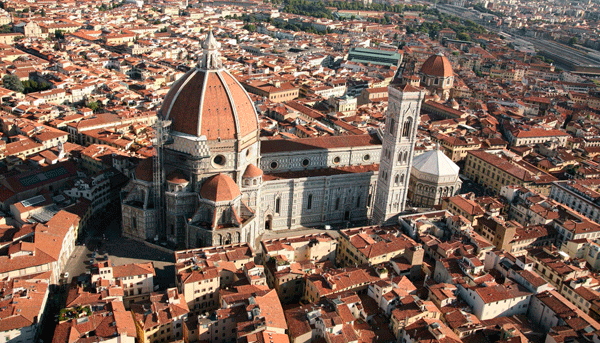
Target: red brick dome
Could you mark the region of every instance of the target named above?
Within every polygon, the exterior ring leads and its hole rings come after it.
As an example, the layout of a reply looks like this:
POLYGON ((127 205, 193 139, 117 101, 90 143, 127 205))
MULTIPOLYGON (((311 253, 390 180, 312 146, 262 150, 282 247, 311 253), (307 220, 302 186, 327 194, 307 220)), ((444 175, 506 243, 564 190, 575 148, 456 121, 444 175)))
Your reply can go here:
POLYGON ((241 195, 239 188, 232 178, 225 174, 219 173, 205 181, 200 190, 200 195, 202 198, 216 202, 225 201, 230 201, 236 198, 241 195))
POLYGON ((219 45, 210 31, 204 44, 203 60, 195 67, 174 83, 165 98, 159 112, 160 118, 172 120, 171 131, 197 136, 206 136, 207 140, 228 139, 240 139, 249 134, 259 132, 258 117, 252 101, 240 83, 227 71, 223 69, 218 51, 219 45))
POLYGON ((253 164, 249 164, 246 169, 243 175, 244 178, 252 178, 259 177, 263 175, 263 171, 257 167, 253 164))
POLYGON ((451 64, 447 57, 440 53, 438 53, 429 57, 424 63, 421 68, 421 73, 429 76, 440 77, 449 77, 453 76, 453 72, 451 64))
POLYGON ((172 183, 181 184, 187 183, 189 182, 182 173, 178 171, 174 171, 167 176, 167 181, 172 183))

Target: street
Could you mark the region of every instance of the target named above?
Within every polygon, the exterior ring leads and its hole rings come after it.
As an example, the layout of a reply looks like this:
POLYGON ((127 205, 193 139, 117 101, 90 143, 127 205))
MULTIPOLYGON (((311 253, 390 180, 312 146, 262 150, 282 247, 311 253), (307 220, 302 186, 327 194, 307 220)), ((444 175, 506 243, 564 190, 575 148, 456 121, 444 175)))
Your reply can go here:
POLYGON ((70 283, 73 278, 84 275, 91 270, 90 261, 97 262, 107 254, 111 263, 116 266, 133 263, 153 262, 156 272, 155 285, 159 285, 161 290, 175 285, 174 275, 173 254, 147 246, 142 242, 120 236, 120 223, 119 218, 115 218, 105 227, 97 231, 85 244, 77 246, 65 268, 65 272, 69 272, 69 280, 65 281, 70 283), (92 258, 94 252, 97 252, 96 260, 92 258))

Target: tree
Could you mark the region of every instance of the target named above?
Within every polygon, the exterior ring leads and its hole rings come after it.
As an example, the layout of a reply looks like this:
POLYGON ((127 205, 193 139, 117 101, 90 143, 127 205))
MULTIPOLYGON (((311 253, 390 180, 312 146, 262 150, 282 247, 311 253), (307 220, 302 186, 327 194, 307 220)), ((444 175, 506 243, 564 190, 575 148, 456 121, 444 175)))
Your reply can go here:
POLYGON ((93 102, 89 102, 85 105, 89 108, 94 112, 100 108, 100 106, 98 102, 96 101, 91 101, 93 102))
POLYGON ((575 37, 571 37, 568 42, 569 45, 572 46, 573 46, 578 43, 578 39, 575 37))
POLYGON ((250 32, 255 32, 256 30, 256 26, 253 24, 247 24, 243 26, 243 28, 250 32))
POLYGON ((41 17, 45 17, 46 15, 45 9, 43 8, 42 8, 40 13, 41 17))
POLYGON ((63 30, 57 30, 56 29, 55 34, 56 39, 61 40, 65 39, 64 32, 63 30))
POLYGON ((8 74, 10 75, 5 75, 2 80, 3 82, 3 87, 17 92, 23 92, 24 88, 24 87, 21 81, 17 75, 12 75, 8 74))

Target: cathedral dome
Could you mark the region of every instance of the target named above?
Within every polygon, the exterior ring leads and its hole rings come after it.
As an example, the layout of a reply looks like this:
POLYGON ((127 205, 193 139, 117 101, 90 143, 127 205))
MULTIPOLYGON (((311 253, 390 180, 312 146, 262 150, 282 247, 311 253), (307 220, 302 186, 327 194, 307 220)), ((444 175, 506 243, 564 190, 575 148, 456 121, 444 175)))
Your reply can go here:
POLYGON ((425 174, 432 175, 438 177, 458 176, 460 168, 439 149, 435 149, 414 157, 412 165, 413 170, 425 174))
POLYGON ((453 76, 453 72, 451 64, 447 57, 440 53, 431 56, 425 61, 421 68, 421 73, 429 76, 438 77, 442 77, 444 78, 453 76))
POLYGON ((206 180, 201 188, 200 192, 200 196, 205 199, 210 200, 215 202, 228 201, 234 200, 236 198, 241 195, 239 188, 232 178, 225 174, 220 173, 206 180))
POLYGON ((217 140, 240 139, 246 135, 258 132, 258 117, 251 99, 240 83, 227 71, 222 67, 220 55, 218 51, 220 45, 210 31, 203 45, 204 51, 202 59, 197 66, 189 71, 182 77, 175 82, 167 94, 159 111, 159 115, 162 119, 171 120, 171 131, 199 137, 204 136, 209 140, 217 140))

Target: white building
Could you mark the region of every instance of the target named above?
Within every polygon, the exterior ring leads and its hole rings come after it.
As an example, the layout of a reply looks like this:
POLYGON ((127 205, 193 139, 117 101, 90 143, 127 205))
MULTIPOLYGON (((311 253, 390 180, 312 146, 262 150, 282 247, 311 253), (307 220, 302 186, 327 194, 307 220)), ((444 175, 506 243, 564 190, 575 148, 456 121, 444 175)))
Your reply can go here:
POLYGON ((137 298, 148 296, 154 291, 154 281, 155 271, 152 262, 142 263, 136 263, 118 266, 113 266, 109 260, 98 263, 98 272, 92 275, 92 282, 98 288, 103 287, 103 281, 108 281, 109 284, 114 284, 121 283, 125 297, 123 302, 127 304, 137 298))
POLYGON ((515 283, 505 283, 504 285, 478 286, 465 288, 462 284, 458 285, 459 292, 463 300, 471 306, 475 315, 481 320, 510 316, 527 313, 531 295, 525 288, 515 283))
POLYGON ((412 206, 419 207, 432 207, 440 204, 442 198, 452 196, 458 193, 462 184, 459 175, 460 168, 438 148, 427 152, 415 157, 412 164, 408 194, 412 206))

